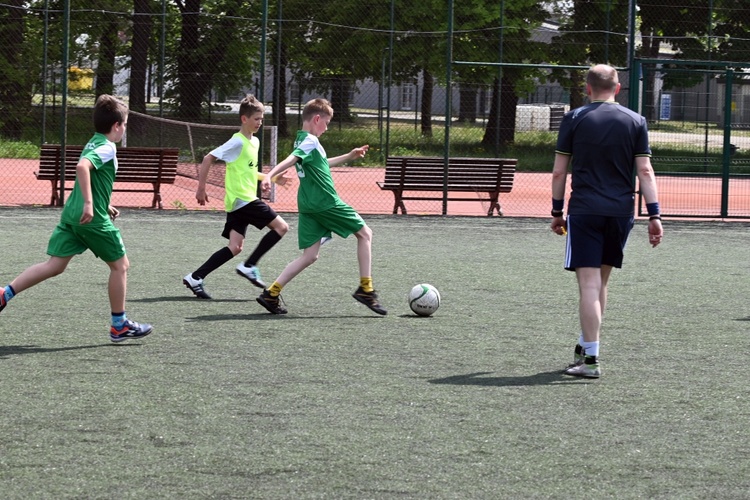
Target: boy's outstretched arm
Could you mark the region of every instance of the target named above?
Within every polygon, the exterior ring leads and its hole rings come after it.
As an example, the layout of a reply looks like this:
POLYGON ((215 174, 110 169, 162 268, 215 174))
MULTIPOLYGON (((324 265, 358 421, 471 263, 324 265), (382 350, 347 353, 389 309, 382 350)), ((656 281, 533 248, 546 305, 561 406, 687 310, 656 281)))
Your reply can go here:
MULTIPOLYGON (((261 184, 261 189, 265 191, 266 190, 270 189, 270 184, 272 180, 285 171, 296 164, 299 158, 293 154, 291 154, 285 159, 274 167, 266 174, 263 177, 261 184)), ((283 185, 282 183, 279 184, 283 185)))
POLYGON ((369 145, 364 145, 358 148, 355 148, 347 154, 332 158, 328 159, 329 166, 335 166, 364 157, 369 148, 369 145))

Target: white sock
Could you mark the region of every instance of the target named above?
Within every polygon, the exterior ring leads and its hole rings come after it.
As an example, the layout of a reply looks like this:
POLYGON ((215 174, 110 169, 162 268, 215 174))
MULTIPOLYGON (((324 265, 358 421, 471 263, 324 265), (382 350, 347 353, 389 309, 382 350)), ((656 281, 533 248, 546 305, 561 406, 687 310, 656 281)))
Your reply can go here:
POLYGON ((599 347, 600 341, 596 341, 594 342, 583 342, 580 344, 584 347, 586 356, 590 356, 597 357, 599 356, 599 347))

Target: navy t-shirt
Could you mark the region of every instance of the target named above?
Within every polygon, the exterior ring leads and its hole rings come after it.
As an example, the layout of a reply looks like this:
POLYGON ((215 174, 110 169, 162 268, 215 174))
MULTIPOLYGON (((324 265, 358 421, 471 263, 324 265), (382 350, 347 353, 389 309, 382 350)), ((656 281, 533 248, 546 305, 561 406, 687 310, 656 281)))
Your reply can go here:
POLYGON ((635 156, 651 156, 646 119, 640 115, 614 102, 596 101, 566 113, 561 123, 555 153, 572 156, 572 191, 568 206, 568 214, 577 215, 628 216, 634 214, 634 178, 635 156))

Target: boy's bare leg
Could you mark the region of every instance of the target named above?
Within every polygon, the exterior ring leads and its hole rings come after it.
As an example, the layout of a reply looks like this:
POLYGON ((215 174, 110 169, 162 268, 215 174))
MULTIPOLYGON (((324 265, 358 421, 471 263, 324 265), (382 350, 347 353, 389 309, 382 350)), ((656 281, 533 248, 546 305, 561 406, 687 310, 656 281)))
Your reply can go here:
POLYGON ((279 276, 276 281, 279 285, 284 286, 305 269, 314 263, 319 258, 320 242, 318 242, 303 250, 302 255, 287 265, 279 276))
POLYGON ((372 231, 366 224, 359 231, 355 233, 357 240, 357 255, 359 267, 360 277, 371 277, 371 256, 372 252, 371 248, 372 242, 372 231))
POLYGON ((108 284, 108 289, 111 311, 114 312, 124 312, 125 308, 127 285, 127 272, 130 264, 126 255, 116 261, 107 263, 110 268, 110 274, 108 284))
POLYGON ((16 294, 33 286, 45 280, 58 275, 64 272, 73 256, 67 257, 61 257, 51 256, 48 261, 36 264, 28 268, 24 271, 10 283, 16 294))

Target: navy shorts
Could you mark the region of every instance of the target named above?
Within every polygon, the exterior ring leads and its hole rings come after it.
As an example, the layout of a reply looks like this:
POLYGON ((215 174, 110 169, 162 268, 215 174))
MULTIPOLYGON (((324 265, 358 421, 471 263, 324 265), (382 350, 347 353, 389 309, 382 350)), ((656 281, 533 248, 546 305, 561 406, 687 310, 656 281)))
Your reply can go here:
POLYGON ((567 219, 567 235, 565 259, 565 269, 574 270, 579 267, 598 268, 604 265, 621 268, 623 261, 623 255, 627 240, 634 223, 634 216, 620 217, 614 217, 591 215, 569 215, 567 219))
POLYGON ((222 236, 228 239, 230 236, 230 231, 233 230, 239 233, 244 237, 248 226, 252 225, 258 229, 262 229, 270 224, 277 216, 276 212, 262 200, 257 199, 238 209, 226 214, 226 221, 222 236))

